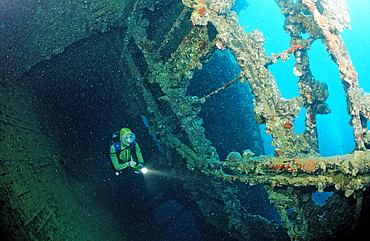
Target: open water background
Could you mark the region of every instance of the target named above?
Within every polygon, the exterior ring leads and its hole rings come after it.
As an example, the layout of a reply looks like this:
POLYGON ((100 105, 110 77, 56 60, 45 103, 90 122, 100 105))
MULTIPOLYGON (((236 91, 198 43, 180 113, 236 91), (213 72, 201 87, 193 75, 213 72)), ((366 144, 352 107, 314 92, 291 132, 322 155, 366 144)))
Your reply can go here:
MULTIPOLYGON (((354 144, 352 127, 348 125, 350 118, 347 112, 346 102, 343 87, 340 80, 338 68, 329 57, 324 45, 321 41, 317 40, 309 51, 311 69, 317 80, 327 82, 329 89, 329 97, 327 101, 332 111, 330 115, 317 115, 320 154, 324 156, 329 156, 341 154, 345 154, 353 150, 354 144)), ((355 67, 359 75, 359 82, 361 87, 366 91, 370 92, 369 72, 368 63, 368 53, 370 53, 370 27, 368 23, 370 5, 370 1, 366 0, 346 0, 347 4, 350 9, 349 12, 351 16, 351 29, 347 29, 342 32, 342 37, 345 42, 355 67)), ((284 16, 280 14, 280 10, 274 1, 248 0, 249 6, 240 12, 240 22, 247 32, 257 29, 262 31, 266 40, 265 45, 268 54, 274 53, 277 54, 289 48, 289 42, 290 36, 283 31, 284 16)), ((298 77, 294 76, 292 72, 294 61, 294 57, 287 61, 273 65, 270 69, 276 80, 283 97, 286 98, 291 98, 298 95, 298 77)), ((266 154, 273 154, 274 147, 270 147, 271 137, 265 133, 264 126, 261 126, 261 132, 265 141, 264 146, 266 154)), ((296 121, 295 126, 297 134, 304 132, 304 110, 301 110, 299 117, 296 121)))

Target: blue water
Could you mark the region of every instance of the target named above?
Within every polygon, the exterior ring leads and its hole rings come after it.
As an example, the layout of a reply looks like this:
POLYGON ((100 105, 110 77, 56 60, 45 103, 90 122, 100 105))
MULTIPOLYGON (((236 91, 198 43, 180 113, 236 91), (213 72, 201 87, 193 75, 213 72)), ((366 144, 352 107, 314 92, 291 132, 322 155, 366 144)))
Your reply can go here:
MULTIPOLYGON (((320 154, 324 156, 343 154, 353 151, 354 147, 353 131, 352 127, 348 125, 350 118, 347 112, 346 101, 337 66, 333 63, 320 40, 316 40, 309 52, 311 69, 315 78, 319 81, 327 83, 329 90, 329 97, 327 101, 332 112, 327 115, 318 115, 317 120, 320 154)), ((289 44, 290 36, 283 31, 284 16, 280 14, 280 9, 274 1, 247 0, 249 6, 240 12, 240 23, 248 33, 254 29, 258 29, 263 32, 265 40, 265 47, 269 56, 273 53, 277 54, 289 48, 289 44)), ((347 0, 352 21, 351 24, 352 30, 346 29, 342 35, 359 76, 359 82, 364 91, 370 92, 370 81, 367 80, 370 71, 366 65, 368 56, 366 54, 370 52, 370 27, 367 23, 370 16, 368 9, 370 9, 370 1, 366 0, 347 0)), ((292 71, 294 63, 294 56, 289 61, 277 63, 269 68, 276 80, 283 97, 288 99, 298 95, 297 77, 293 75, 292 71)), ((267 154, 273 154, 274 147, 270 147, 271 137, 265 133, 264 126, 261 126, 261 132, 265 142, 264 147, 267 154)), ((295 129, 298 134, 304 131, 304 108, 302 108, 299 118, 295 121, 295 129)))
POLYGON ((334 192, 321 192, 317 191, 313 193, 311 197, 314 202, 318 205, 322 206, 326 205, 328 198, 334 194, 334 192))

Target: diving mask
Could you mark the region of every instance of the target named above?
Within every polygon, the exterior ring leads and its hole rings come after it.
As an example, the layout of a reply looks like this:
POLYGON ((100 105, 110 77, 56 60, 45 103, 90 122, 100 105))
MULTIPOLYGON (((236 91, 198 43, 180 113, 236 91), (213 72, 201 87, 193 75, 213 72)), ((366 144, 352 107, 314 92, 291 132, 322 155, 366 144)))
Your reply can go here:
POLYGON ((130 144, 134 142, 135 140, 135 134, 130 132, 131 133, 127 133, 122 136, 122 140, 127 143, 130 144))

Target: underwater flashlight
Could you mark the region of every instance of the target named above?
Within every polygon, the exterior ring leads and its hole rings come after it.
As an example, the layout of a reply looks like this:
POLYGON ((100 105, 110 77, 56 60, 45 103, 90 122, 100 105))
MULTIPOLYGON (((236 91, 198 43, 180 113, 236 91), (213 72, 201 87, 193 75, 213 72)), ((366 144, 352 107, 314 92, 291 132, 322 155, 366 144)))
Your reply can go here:
POLYGON ((141 173, 146 174, 148 171, 149 170, 145 167, 144 167, 140 169, 141 173))

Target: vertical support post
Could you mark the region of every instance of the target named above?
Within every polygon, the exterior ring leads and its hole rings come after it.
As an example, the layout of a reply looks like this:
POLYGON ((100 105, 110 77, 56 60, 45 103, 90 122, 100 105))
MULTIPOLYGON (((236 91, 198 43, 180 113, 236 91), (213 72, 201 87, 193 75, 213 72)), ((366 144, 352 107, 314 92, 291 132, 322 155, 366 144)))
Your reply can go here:
POLYGON ((321 38, 323 42, 327 47, 327 52, 331 55, 331 59, 337 64, 340 72, 340 76, 343 84, 347 99, 348 109, 349 114, 351 117, 351 124, 354 129, 354 137, 356 145, 355 149, 361 150, 365 150, 365 147, 363 137, 364 130, 361 121, 361 109, 360 102, 362 89, 358 86, 358 75, 353 65, 351 58, 340 35, 335 29, 330 29, 327 21, 317 8, 316 4, 311 0, 303 0, 302 3, 306 6, 313 17, 316 24, 322 31, 322 36, 321 38))

